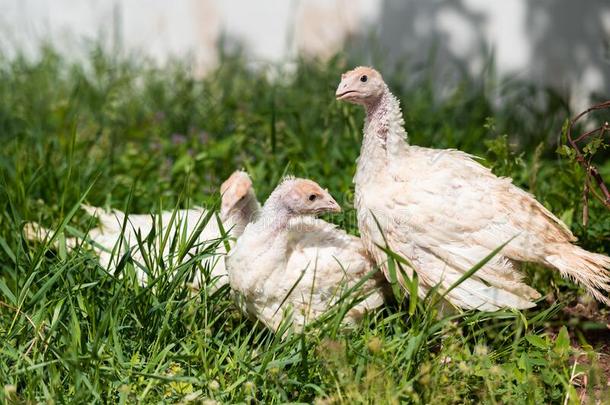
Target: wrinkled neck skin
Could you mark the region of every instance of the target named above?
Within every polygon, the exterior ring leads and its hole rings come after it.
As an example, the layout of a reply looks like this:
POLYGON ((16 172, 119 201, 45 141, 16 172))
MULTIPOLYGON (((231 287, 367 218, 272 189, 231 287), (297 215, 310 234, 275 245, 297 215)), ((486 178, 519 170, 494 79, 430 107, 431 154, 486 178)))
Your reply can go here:
POLYGON ((392 94, 386 85, 384 92, 379 98, 364 105, 366 112, 366 116, 363 141, 360 156, 365 158, 359 158, 358 165, 358 171, 364 170, 371 172, 376 172, 368 166, 376 167, 385 165, 391 160, 393 156, 398 156, 397 151, 408 147, 407 138, 407 134, 404 129, 404 122, 398 99, 392 94))

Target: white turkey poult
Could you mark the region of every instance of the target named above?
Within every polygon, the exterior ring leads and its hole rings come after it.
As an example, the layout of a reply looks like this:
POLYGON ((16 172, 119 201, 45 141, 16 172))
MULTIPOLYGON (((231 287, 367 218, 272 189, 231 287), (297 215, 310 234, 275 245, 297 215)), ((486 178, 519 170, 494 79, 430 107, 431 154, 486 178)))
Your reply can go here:
MULTIPOLYGON (((290 316, 291 328, 301 328, 327 311, 349 288, 353 287, 373 270, 373 265, 359 239, 322 220, 312 217, 325 212, 339 212, 340 208, 330 194, 313 181, 289 177, 284 179, 268 198, 257 221, 250 223, 226 258, 226 262, 230 285, 235 294, 238 304, 245 313, 257 319, 276 332, 285 316, 290 316)), ((345 314, 344 323, 352 323, 358 320, 365 311, 379 307, 384 303, 383 288, 387 284, 382 277, 374 277, 363 282, 355 296, 360 300, 345 314)))
MULTIPOLYGON (((169 257, 177 252, 169 253, 174 237, 187 241, 194 234, 208 214, 206 210, 199 207, 191 209, 178 210, 172 221, 173 212, 164 212, 159 215, 149 214, 129 214, 125 219, 125 214, 117 209, 107 212, 100 208, 83 205, 82 208, 100 221, 99 227, 90 230, 84 242, 90 245, 99 257, 100 265, 112 272, 128 248, 136 266, 138 280, 144 286, 147 282, 148 276, 140 266, 144 266, 145 262, 136 236, 139 232, 141 239, 146 239, 154 225, 156 234, 151 251, 146 254, 159 254, 160 239, 168 235, 163 252, 163 260, 166 264, 172 259, 176 265, 177 258, 169 257), (115 248, 122 236, 123 240, 119 248, 115 248), (125 220, 126 224, 124 232, 122 230, 125 220)), ((236 238, 242 233, 248 223, 256 218, 261 207, 257 200, 248 174, 242 171, 236 171, 220 186, 221 198, 220 218, 225 232, 231 238, 236 238)), ((221 241, 216 249, 214 256, 206 258, 201 265, 210 267, 210 291, 214 291, 228 283, 224 262, 225 244, 221 241)), ((217 219, 213 215, 197 237, 190 250, 179 263, 187 262, 190 256, 213 242, 223 237, 217 219)), ((48 238, 52 232, 34 223, 28 223, 25 229, 26 238, 33 240, 43 240, 48 238)), ((204 275, 197 271, 191 284, 193 288, 199 289, 204 282, 204 275)), ((68 249, 72 249, 81 241, 75 238, 68 238, 66 244, 68 249)))
MULTIPOLYGON (((419 295, 423 297, 432 286, 440 285, 440 291, 446 290, 471 268, 504 243, 510 241, 495 257, 470 278, 448 293, 446 299, 457 307, 491 311, 506 307, 522 309, 534 306, 539 293, 524 283, 519 270, 519 262, 534 262, 558 270, 562 276, 572 279, 584 287, 599 301, 610 304, 607 294, 610 289, 610 258, 601 254, 592 253, 572 244, 576 239, 566 226, 531 195, 512 184, 511 179, 498 177, 467 154, 457 150, 438 150, 409 145, 398 99, 392 94, 379 73, 371 68, 359 67, 342 75, 336 94, 337 99, 363 105, 366 111, 363 141, 354 179, 359 230, 365 245, 387 274, 387 254, 378 246, 386 246, 409 260, 419 277, 419 295)), ((413 269, 406 268, 407 272, 411 277, 413 269)))

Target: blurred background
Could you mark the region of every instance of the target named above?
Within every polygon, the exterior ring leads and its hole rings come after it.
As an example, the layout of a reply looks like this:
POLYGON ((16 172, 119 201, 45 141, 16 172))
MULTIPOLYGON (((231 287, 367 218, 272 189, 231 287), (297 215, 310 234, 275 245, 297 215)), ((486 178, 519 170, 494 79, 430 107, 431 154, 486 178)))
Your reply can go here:
POLYGON ((568 99, 575 110, 585 107, 593 94, 605 91, 610 84, 610 2, 606 0, 515 0, 490 2, 485 0, 378 0, 264 0, 260 1, 182 0, 134 0, 112 1, 86 0, 0 0, 0 48, 6 53, 24 52, 35 55, 41 41, 49 43, 66 55, 79 57, 84 42, 101 41, 115 52, 136 53, 163 63, 174 58, 190 58, 199 76, 210 72, 219 64, 218 45, 243 47, 251 63, 282 63, 293 61, 296 56, 325 59, 344 49, 348 42, 353 53, 358 51, 364 64, 375 53, 383 55, 389 64, 403 60, 411 66, 428 63, 431 57, 450 75, 452 69, 466 70, 471 75, 480 75, 492 56, 495 70, 499 75, 550 86, 568 99))

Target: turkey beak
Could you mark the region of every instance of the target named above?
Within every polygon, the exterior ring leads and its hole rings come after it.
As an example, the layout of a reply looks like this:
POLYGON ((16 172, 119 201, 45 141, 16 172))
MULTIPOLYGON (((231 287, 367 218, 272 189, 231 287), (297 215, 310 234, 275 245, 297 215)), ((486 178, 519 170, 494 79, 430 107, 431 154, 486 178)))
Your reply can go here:
POLYGON ((327 211, 333 213, 339 213, 341 212, 341 208, 339 204, 331 197, 329 197, 328 206, 327 211))
POLYGON ((354 90, 350 90, 348 84, 346 80, 342 80, 338 87, 336 91, 336 99, 339 100, 344 100, 350 97, 351 93, 352 94, 356 92, 354 90))

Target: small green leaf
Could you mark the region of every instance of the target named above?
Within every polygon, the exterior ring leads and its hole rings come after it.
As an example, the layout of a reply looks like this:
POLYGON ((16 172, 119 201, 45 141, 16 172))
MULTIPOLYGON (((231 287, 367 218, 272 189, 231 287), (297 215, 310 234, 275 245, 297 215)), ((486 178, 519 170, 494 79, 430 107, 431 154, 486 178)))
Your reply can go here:
POLYGON ((527 370, 528 366, 527 355, 524 353, 522 353, 518 361, 517 360, 517 365, 520 370, 527 370))
POLYGON ((573 220, 574 209, 573 207, 564 211, 561 215, 561 220, 569 227, 571 227, 573 220))
POLYGON ((570 347, 570 340, 567 328, 563 326, 560 331, 555 341, 554 350, 558 355, 564 355, 568 354, 570 347))
POLYGON ((547 349, 549 346, 547 340, 537 335, 536 335, 529 334, 525 336, 526 340, 532 345, 541 349, 547 349))

